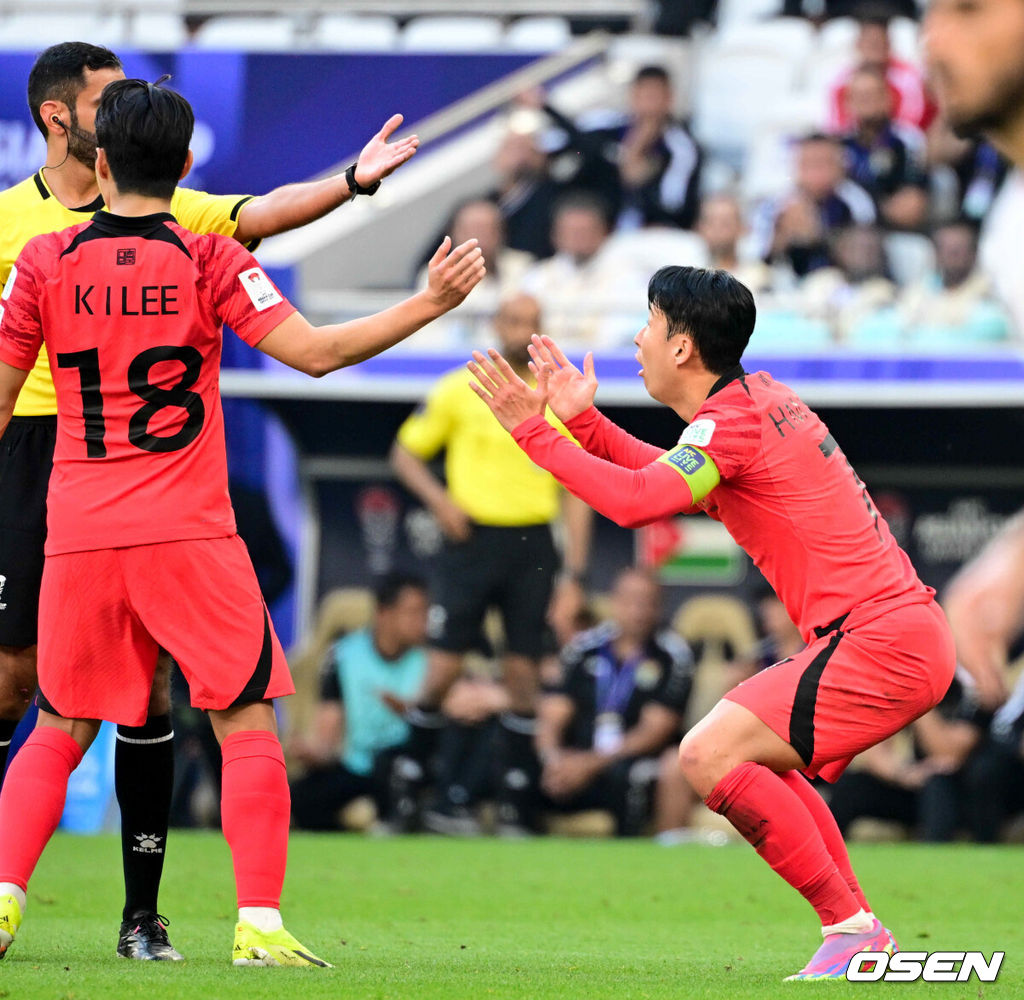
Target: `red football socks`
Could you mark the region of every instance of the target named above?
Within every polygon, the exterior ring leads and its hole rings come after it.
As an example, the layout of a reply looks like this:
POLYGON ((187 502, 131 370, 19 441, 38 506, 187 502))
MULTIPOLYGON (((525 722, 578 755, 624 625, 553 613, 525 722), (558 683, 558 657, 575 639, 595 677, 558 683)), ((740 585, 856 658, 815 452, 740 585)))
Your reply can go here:
POLYGON ((7 831, 0 854, 0 882, 11 882, 25 889, 43 851, 58 825, 65 805, 68 779, 83 758, 83 750, 70 735, 52 726, 35 727, 10 765, 0 795, 0 829, 7 831))
POLYGON ((286 866, 290 812, 290 795, 283 752, 278 738, 267 730, 231 733, 222 743, 222 791, 221 802, 222 828, 232 853, 239 907, 267 907, 278 909, 286 866))
POLYGON ((746 762, 736 767, 719 781, 706 800, 708 807, 726 817, 766 862, 813 906, 824 926, 836 925, 856 914, 860 906, 830 853, 812 815, 800 796, 777 774, 762 765, 746 762))
POLYGON ((807 779, 800 772, 793 770, 778 775, 798 796, 811 814, 828 851, 861 908, 867 912, 871 912, 871 908, 860 886, 852 867, 846 846, 832 813, 825 801, 807 779))

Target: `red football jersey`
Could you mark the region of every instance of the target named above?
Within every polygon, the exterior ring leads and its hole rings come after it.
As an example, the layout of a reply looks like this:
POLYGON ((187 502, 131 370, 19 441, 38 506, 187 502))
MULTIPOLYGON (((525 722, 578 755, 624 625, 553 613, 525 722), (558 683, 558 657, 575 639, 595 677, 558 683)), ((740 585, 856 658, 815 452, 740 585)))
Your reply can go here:
POLYGON ((920 581, 909 559, 896 542, 862 482, 820 418, 791 389, 764 372, 741 375, 707 398, 680 440, 693 443, 713 458, 722 480, 697 507, 723 523, 769 581, 805 637, 812 628, 823 626, 856 608, 859 619, 904 603, 927 602, 935 592, 920 581))
POLYGON ((666 453, 634 438, 592 408, 565 424, 583 449, 550 432, 543 418, 529 418, 514 429, 514 437, 535 462, 551 472, 571 491, 620 524, 636 527, 676 513, 702 510, 722 522, 770 582, 804 637, 848 613, 851 625, 871 620, 894 607, 931 601, 935 592, 921 581, 824 423, 788 388, 765 373, 745 374, 739 368, 721 378, 682 435, 678 447, 666 453), (716 464, 719 480, 697 504, 683 475, 705 465, 701 451, 716 464))
POLYGON ((47 554, 231 535, 236 529, 228 492, 223 420, 218 384, 224 322, 253 346, 294 311, 248 252, 228 236, 192 234, 166 213, 130 218, 99 211, 88 223, 29 240, 15 264, 0 301, 0 360, 30 370, 44 340, 50 360, 58 403, 58 433, 49 488, 47 554))

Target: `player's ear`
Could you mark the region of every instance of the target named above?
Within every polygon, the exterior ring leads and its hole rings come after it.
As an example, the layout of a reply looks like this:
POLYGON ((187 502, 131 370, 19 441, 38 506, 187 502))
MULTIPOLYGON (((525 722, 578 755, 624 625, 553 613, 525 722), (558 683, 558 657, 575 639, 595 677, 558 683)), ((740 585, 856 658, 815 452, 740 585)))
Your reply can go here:
POLYGON ((681 367, 687 363, 693 355, 694 351, 693 340, 684 334, 678 337, 675 344, 674 361, 677 368, 681 367))
POLYGON ((193 152, 189 148, 182 172, 178 180, 184 179, 191 170, 194 160, 193 152))
POLYGON ((96 152, 96 173, 99 180, 106 182, 111 180, 111 174, 108 160, 106 156, 105 151, 102 147, 97 147, 96 152))

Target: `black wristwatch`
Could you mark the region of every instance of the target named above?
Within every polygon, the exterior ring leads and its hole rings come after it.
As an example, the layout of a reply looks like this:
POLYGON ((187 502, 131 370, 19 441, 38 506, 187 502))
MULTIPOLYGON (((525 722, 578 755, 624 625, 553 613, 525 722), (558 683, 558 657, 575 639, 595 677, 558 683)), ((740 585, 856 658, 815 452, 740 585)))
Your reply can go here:
POLYGON ((357 162, 353 162, 346 170, 344 174, 344 178, 352 196, 361 195, 371 196, 378 190, 381 185, 381 179, 369 186, 365 187, 359 184, 355 177, 357 162))

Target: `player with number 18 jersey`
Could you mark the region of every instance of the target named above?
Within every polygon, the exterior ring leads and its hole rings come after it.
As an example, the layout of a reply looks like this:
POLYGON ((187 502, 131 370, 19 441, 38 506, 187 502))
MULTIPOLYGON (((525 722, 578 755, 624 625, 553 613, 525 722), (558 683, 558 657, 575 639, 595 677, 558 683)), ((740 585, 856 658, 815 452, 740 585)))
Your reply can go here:
POLYGON ((0 301, 0 360, 26 371, 34 365, 44 334, 58 400, 58 432, 48 498, 46 557, 40 608, 40 685, 43 701, 60 715, 63 701, 76 717, 106 718, 136 726, 145 720, 151 670, 117 673, 126 661, 148 661, 155 639, 175 657, 192 683, 193 703, 202 708, 226 708, 234 702, 276 697, 293 691, 280 646, 267 616, 245 547, 237 536, 228 491, 222 411, 218 388, 223 323, 253 345, 294 312, 247 250, 228 237, 192 234, 166 213, 130 218, 99 211, 89 223, 30 240, 10 276, 0 301), (174 624, 190 605, 209 629, 184 635, 174 624), (118 601, 116 580, 133 577, 132 603, 138 620, 118 601), (198 685, 191 667, 204 659, 224 665, 215 680, 206 672, 198 685), (195 572, 195 547, 180 549, 186 540, 202 541, 204 572, 195 572), (81 631, 74 623, 79 600, 91 606, 81 631), (106 617, 95 612, 109 598, 106 617))

